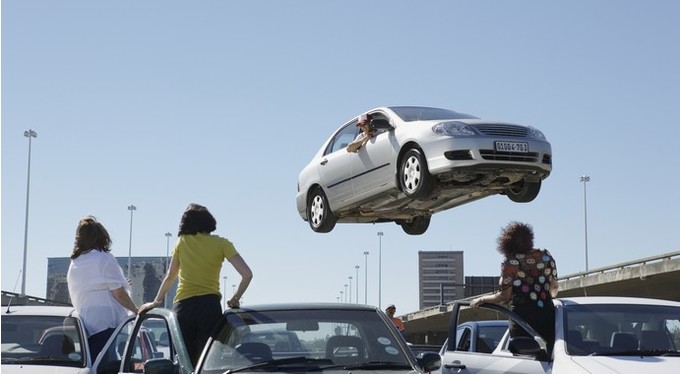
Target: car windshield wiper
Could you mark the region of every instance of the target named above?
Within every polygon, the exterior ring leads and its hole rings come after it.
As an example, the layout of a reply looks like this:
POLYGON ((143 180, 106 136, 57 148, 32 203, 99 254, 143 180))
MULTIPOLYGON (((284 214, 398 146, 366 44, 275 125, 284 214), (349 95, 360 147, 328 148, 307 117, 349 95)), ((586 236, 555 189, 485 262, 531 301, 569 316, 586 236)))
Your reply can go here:
POLYGON ((619 351, 611 352, 593 352, 588 356, 680 356, 680 352, 672 350, 641 350, 636 350, 619 351))
POLYGON ((238 368, 226 370, 223 374, 230 374, 243 371, 266 368, 271 367, 278 367, 282 365, 290 364, 303 363, 313 363, 317 364, 322 363, 330 363, 331 361, 327 359, 313 358, 308 357, 304 356, 294 356, 296 357, 291 357, 271 360, 257 363, 238 368))
POLYGON ((343 368, 350 370, 404 370, 402 369, 410 370, 412 369, 411 365, 401 363, 381 361, 372 361, 370 362, 362 363, 358 364, 344 365, 343 368))

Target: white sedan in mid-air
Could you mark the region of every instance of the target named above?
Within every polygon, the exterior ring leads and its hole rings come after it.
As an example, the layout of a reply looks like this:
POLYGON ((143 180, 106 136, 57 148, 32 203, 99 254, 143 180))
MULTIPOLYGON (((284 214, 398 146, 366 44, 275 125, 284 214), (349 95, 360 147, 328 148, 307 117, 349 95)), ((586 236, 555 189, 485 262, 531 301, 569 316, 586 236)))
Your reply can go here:
POLYGON ((344 124, 324 143, 312 160, 299 174, 296 201, 298 212, 315 232, 330 232, 337 222, 354 223, 397 222, 407 234, 422 235, 427 230, 432 214, 496 194, 503 194, 515 202, 523 203, 533 201, 539 193, 542 180, 548 177, 553 168, 551 146, 542 132, 532 127, 502 122, 483 120, 473 116, 445 109, 413 106, 376 107, 367 112, 372 132, 369 140, 356 151, 349 151, 347 147, 361 135, 357 117, 344 124))

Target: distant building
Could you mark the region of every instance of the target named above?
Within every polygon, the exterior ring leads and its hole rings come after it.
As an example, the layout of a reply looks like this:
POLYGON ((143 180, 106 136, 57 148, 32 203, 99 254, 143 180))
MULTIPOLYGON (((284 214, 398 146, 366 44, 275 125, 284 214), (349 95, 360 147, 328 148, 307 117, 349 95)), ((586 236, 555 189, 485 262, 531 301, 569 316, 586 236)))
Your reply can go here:
MULTIPOLYGON (((165 270, 168 264, 166 257, 132 257, 131 262, 131 281, 132 299, 139 307, 142 303, 153 301, 156 295, 165 274, 165 270)), ((66 277, 71 258, 65 257, 59 257, 57 258, 48 258, 46 294, 46 298, 54 301, 66 303, 71 303, 66 277)), ((173 299, 176 293, 177 285, 177 281, 167 294, 165 307, 171 308, 173 299)), ((128 257, 118 257, 116 258, 124 273, 127 277, 128 257)))
POLYGON ((463 251, 419 251, 418 254, 419 263, 418 267, 419 271, 419 308, 422 309, 447 303, 464 297, 464 262, 463 251))
POLYGON ((465 287, 464 298, 468 298, 474 296, 494 292, 499 289, 499 276, 465 276, 465 287))
POLYGON ((419 261, 419 306, 421 310, 434 306, 446 304, 453 301, 468 298, 473 296, 496 291, 498 287, 499 276, 464 276, 464 251, 418 251, 419 261))

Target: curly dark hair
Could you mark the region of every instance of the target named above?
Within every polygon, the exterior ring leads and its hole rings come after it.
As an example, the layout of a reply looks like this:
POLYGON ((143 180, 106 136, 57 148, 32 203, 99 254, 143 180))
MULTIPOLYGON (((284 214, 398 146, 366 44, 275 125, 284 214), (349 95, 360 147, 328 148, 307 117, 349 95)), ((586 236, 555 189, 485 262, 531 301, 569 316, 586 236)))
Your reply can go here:
POLYGON ((77 229, 73 251, 70 258, 75 259, 81 255, 92 250, 98 250, 109 253, 112 242, 108 232, 102 224, 93 216, 87 216, 80 219, 77 229))
POLYGON ((525 254, 529 252, 533 249, 534 243, 533 244, 534 236, 533 229, 531 225, 514 221, 503 228, 497 240, 498 247, 497 248, 500 253, 507 257, 516 254, 525 254))
POLYGON ((185 235, 194 235, 200 233, 205 233, 207 234, 213 232, 216 228, 216 221, 207 208, 201 205, 192 203, 186 209, 181 219, 178 236, 185 235))

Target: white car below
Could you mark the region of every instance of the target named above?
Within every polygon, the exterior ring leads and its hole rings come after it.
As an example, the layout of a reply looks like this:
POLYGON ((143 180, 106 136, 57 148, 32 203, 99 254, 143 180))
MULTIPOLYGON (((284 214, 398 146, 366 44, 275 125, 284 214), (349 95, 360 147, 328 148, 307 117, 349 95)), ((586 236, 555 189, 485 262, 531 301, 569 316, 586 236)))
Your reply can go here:
POLYGON ((482 309, 473 310, 466 307, 467 302, 459 302, 453 309, 452 330, 459 321, 502 315, 523 326, 534 338, 524 337, 510 338, 508 331, 492 353, 469 352, 459 349, 453 335, 449 336, 448 345, 442 355, 441 374, 476 373, 515 373, 532 374, 541 373, 568 374, 651 373, 655 374, 678 373, 680 366, 680 302, 653 299, 624 297, 576 297, 556 299, 556 338, 552 355, 548 356, 545 341, 518 316, 505 308, 489 304, 481 304, 482 309))
POLYGON ((2 335, 1 370, 3 374, 61 373, 84 374, 135 373, 152 372, 157 362, 167 358, 173 361, 169 364, 175 374, 190 374, 193 369, 174 315, 171 311, 164 309, 154 309, 139 317, 130 315, 118 326, 100 354, 92 361, 84 326, 78 314, 72 306, 13 306, 4 306, 1 319, 2 335))

